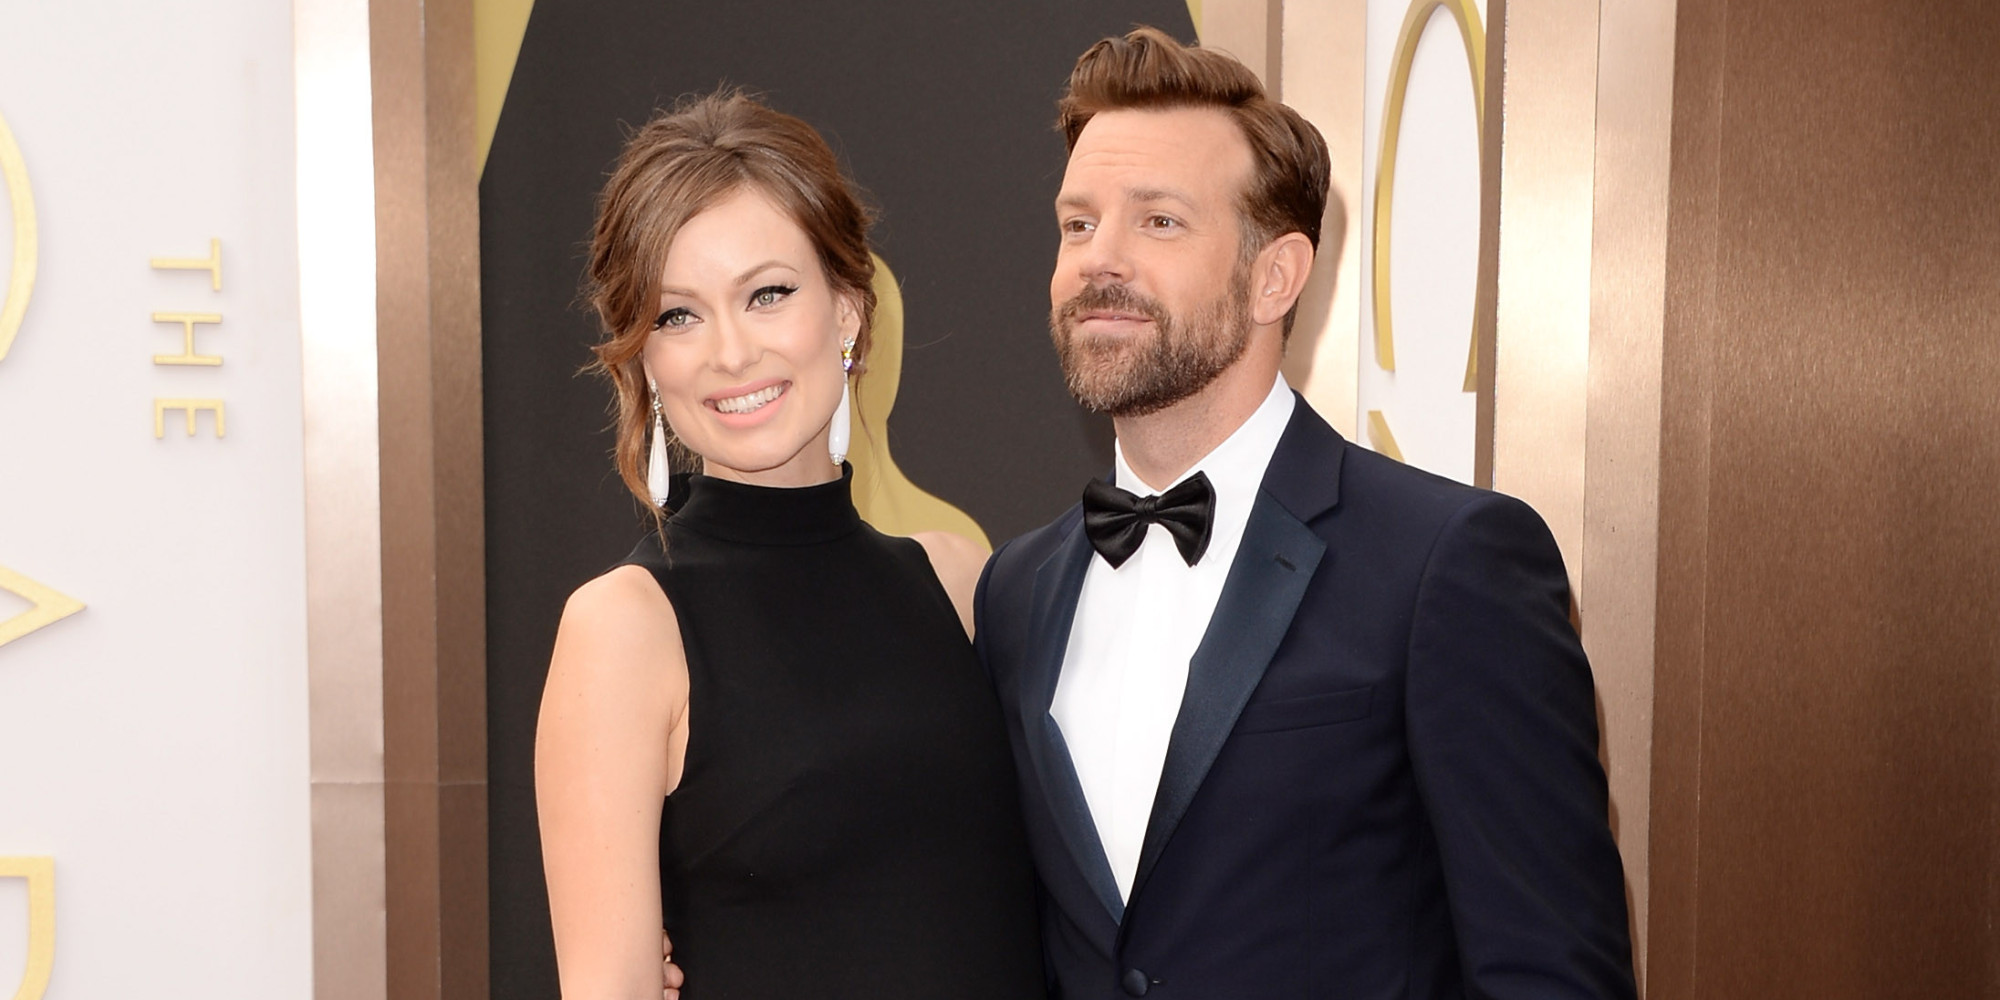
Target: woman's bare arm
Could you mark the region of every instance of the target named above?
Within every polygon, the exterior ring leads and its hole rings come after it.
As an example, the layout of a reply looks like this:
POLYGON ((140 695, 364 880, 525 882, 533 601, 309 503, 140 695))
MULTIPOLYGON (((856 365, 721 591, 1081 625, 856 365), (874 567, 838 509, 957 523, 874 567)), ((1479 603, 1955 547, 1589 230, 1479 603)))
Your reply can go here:
POLYGON ((562 996, 595 1000, 658 1000, 662 989, 661 946, 662 909, 658 863, 659 827, 663 800, 678 782, 686 744, 688 682, 685 657, 673 609, 647 570, 627 565, 587 583, 571 596, 563 615, 542 700, 536 740, 537 802, 562 996))
POLYGON ((969 638, 974 633, 973 596, 979 576, 989 555, 985 548, 961 535, 943 531, 919 532, 911 536, 925 548, 935 573, 952 601, 969 638))

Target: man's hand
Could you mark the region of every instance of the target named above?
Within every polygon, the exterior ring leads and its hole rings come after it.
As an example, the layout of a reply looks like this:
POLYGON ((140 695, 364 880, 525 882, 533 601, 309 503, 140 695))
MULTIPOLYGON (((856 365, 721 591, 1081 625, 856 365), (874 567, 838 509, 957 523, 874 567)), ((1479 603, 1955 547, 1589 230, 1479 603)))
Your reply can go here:
POLYGON ((684 982, 684 975, 681 969, 672 962, 672 947, 670 938, 663 930, 662 937, 663 981, 663 1000, 679 1000, 679 991, 684 982))

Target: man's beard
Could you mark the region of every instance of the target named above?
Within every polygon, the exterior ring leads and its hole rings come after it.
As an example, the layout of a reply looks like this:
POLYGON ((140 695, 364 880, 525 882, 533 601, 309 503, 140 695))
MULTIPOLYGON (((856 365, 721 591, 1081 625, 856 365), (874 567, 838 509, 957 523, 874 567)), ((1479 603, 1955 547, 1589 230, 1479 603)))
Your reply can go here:
POLYGON ((1049 326, 1070 394, 1085 408, 1116 417, 1145 416, 1167 408, 1202 391, 1242 356, 1248 344, 1249 273, 1241 266, 1230 278, 1227 294, 1179 319, 1155 301, 1121 284, 1089 286, 1053 311, 1049 326), (1085 312, 1107 310, 1147 317, 1156 331, 1151 338, 1091 338, 1076 331, 1077 318, 1085 312))

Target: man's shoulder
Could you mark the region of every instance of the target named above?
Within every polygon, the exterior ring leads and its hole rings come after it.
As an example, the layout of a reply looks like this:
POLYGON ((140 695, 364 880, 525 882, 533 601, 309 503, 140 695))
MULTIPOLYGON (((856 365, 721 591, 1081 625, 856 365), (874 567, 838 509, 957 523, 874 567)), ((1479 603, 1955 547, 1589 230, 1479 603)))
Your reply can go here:
POLYGON ((1005 542, 994 551, 988 566, 989 586, 1007 587, 1030 584, 1037 570, 1078 526, 1082 516, 1080 504, 1074 504, 1052 521, 1005 542))
MULTIPOLYGON (((1398 540, 1397 548, 1417 554, 1427 551, 1435 540, 1469 519, 1491 520, 1494 516, 1544 534, 1546 530, 1537 514, 1524 501, 1496 491, 1469 485, 1407 464, 1338 438, 1338 461, 1324 464, 1338 469, 1337 504, 1333 509, 1334 517, 1322 525, 1321 532, 1357 530, 1367 535, 1398 540)), ((1312 475, 1311 470, 1287 470, 1288 475, 1312 475)))

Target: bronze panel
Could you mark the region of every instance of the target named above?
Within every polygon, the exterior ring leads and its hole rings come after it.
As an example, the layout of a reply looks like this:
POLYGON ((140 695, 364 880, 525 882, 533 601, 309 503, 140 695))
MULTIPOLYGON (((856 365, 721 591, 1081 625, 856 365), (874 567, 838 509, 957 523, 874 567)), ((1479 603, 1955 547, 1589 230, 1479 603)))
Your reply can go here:
POLYGON ((1627 875, 1636 971, 1643 989, 1647 938, 1649 805, 1657 567, 1661 355, 1676 0, 1625 0, 1601 7, 1590 277, 1590 317, 1582 570, 1586 591, 1582 636, 1595 674, 1603 716, 1602 748, 1609 784, 1612 820, 1627 875))
POLYGON ((1647 988, 1652 1000, 1692 1000, 1695 996, 1695 937, 1699 879, 1696 850, 1701 818, 1700 773, 1709 484, 1709 431, 1715 321, 1716 166, 1723 72, 1721 36, 1727 0, 1680 0, 1677 18, 1668 217, 1666 306, 1662 338, 1661 445, 1658 566, 1659 578, 1655 636, 1653 779, 1650 804, 1647 988))
POLYGON ((1992 996, 2000 990, 1992 909, 2000 866, 1993 823, 2000 785, 2000 522, 1989 493, 2000 480, 2000 398, 1992 390, 2000 370, 2000 170, 2000 19, 1972 0, 1846 0, 1810 6, 1736 0, 1683 0, 1679 30, 1665 401, 1653 869, 1653 995, 1716 997, 1992 996))
POLYGON ((371 4, 376 190, 378 345, 380 360, 384 757, 390 997, 394 1000, 470 1000, 488 995, 483 515, 474 54, 470 0, 393 0, 371 4))
POLYGON ((296 72, 300 329, 303 369, 307 624, 311 757, 313 992, 320 1000, 380 1000, 387 995, 382 768, 381 569, 374 281, 368 10, 364 0, 298 0, 293 4, 296 72))

